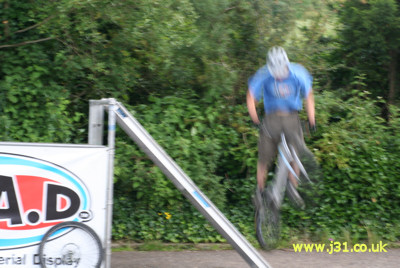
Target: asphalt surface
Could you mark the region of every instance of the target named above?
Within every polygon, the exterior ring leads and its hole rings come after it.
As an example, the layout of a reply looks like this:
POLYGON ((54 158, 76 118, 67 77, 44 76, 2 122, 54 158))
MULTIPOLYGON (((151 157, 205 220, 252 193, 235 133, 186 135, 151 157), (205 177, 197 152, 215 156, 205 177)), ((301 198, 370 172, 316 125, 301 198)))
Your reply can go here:
MULTIPOLYGON (((155 251, 125 251, 112 253, 111 268, 212 268, 241 268, 250 267, 236 251, 232 250, 227 250, 205 251, 179 251, 175 252, 155 251)), ((377 253, 371 253, 367 252, 363 253, 342 253, 344 252, 330 254, 326 252, 322 253, 313 252, 309 253, 305 252, 299 253, 292 250, 275 250, 267 252, 259 250, 260 253, 272 268, 362 268, 396 268, 400 267, 400 249, 387 249, 387 252, 377 253)))

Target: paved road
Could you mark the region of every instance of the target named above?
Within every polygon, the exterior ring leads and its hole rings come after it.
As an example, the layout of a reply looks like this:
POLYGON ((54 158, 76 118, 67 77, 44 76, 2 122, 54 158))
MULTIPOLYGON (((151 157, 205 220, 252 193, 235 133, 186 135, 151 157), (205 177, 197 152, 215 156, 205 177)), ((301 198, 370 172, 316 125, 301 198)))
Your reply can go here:
MULTIPOLYGON (((114 268, 210 268, 244 268, 249 267, 239 254, 233 250, 219 250, 215 251, 185 251, 173 252, 151 251, 134 251, 116 252, 112 253, 111 267, 114 268)), ((272 268, 364 268, 396 268, 400 267, 400 249, 389 249, 384 253, 336 253, 332 254, 324 253, 296 253, 292 251, 276 250, 268 252, 259 251, 272 268)))

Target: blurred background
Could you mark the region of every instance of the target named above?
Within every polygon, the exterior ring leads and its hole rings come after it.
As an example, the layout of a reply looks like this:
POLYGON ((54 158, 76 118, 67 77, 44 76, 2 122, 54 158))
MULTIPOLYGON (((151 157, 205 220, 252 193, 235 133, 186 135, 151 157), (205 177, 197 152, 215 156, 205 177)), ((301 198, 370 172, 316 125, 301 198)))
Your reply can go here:
MULTIPOLYGON (((257 129, 252 126, 245 103, 248 78, 264 64, 269 47, 279 45, 285 48, 291 61, 303 64, 313 74, 316 103, 317 132, 305 140, 318 160, 324 176, 315 188, 315 205, 301 212, 287 204, 283 207, 282 245, 300 241, 320 241, 328 243, 332 239, 355 243, 362 241, 373 243, 380 240, 395 242, 400 238, 400 130, 399 97, 400 1, 390 0, 165 0, 97 0, 23 1, 0 0, 0 139, 4 141, 35 142, 87 143, 88 100, 113 97, 125 104, 155 139, 245 236, 256 246, 251 197, 254 191, 257 155, 257 129)), ((116 147, 113 235, 114 240, 177 242, 226 242, 125 134, 119 128, 116 147)))

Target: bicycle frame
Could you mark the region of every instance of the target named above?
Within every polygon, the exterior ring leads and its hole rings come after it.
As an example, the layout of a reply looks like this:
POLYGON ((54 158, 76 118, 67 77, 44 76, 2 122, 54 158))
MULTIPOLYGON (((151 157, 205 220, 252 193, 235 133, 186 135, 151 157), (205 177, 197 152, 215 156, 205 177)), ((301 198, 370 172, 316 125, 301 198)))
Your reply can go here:
POLYGON ((290 163, 294 161, 298 166, 300 171, 307 179, 311 183, 312 183, 304 167, 296 153, 293 146, 287 144, 286 139, 284 133, 281 133, 281 141, 278 147, 278 161, 275 176, 272 182, 273 186, 271 191, 275 198, 276 204, 279 208, 283 201, 284 196, 284 192, 287 186, 287 184, 289 173, 291 173, 297 180, 300 184, 300 179, 298 175, 293 168, 290 163))
MULTIPOLYGON (((292 145, 287 143, 284 133, 281 133, 281 139, 278 148, 278 152, 277 165, 275 169, 275 175, 270 185, 264 190, 262 198, 263 199, 262 206, 256 210, 255 216, 256 230, 256 236, 260 246, 268 250, 275 248, 279 240, 280 232, 280 210, 286 190, 288 190, 289 196, 296 205, 301 208, 305 207, 304 201, 295 188, 290 182, 288 182, 290 173, 300 183, 305 182, 300 180, 299 176, 302 173, 308 182, 312 183, 300 159, 304 159, 297 155, 296 151, 292 145), (297 167, 293 168, 293 164, 297 164, 297 167)), ((272 138, 266 127, 263 124, 259 127, 263 127, 264 134, 272 138)), ((308 152, 304 144, 304 148, 298 148, 301 157, 303 154, 303 149, 308 152)))

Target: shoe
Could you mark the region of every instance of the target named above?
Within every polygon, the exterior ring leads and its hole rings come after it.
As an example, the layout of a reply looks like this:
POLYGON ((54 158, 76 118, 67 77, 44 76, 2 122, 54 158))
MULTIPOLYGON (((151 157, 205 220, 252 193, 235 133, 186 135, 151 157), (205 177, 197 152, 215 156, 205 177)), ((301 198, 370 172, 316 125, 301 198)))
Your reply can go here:
POLYGON ((305 204, 304 201, 300 195, 297 190, 290 181, 289 183, 288 181, 287 190, 288 196, 289 198, 295 205, 301 209, 303 209, 305 208, 305 204))

